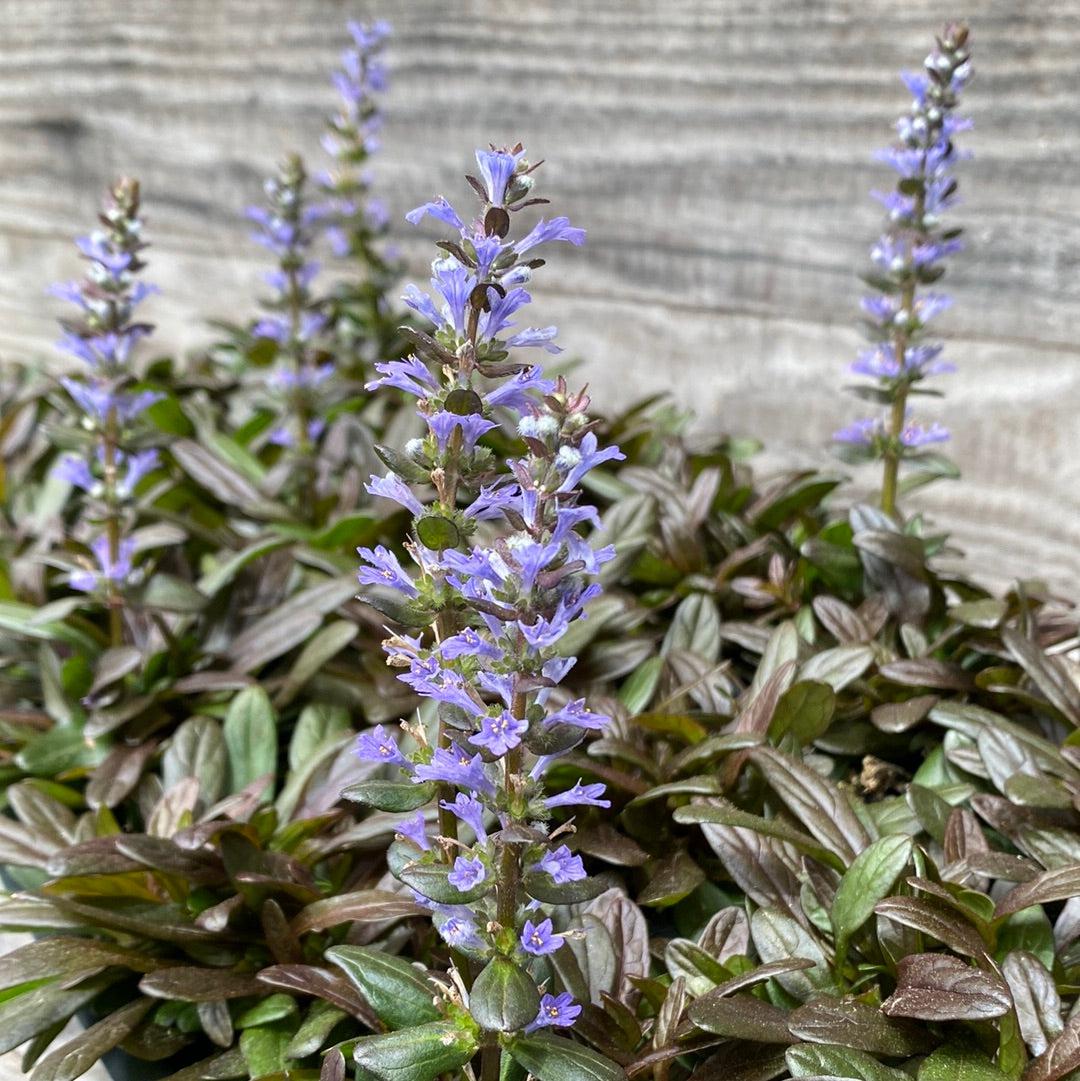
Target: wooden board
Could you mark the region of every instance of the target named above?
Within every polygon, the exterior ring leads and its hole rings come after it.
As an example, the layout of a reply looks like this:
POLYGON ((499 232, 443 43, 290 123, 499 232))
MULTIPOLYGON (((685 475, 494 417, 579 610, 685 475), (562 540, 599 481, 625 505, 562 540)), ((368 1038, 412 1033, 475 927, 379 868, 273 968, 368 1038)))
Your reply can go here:
MULTIPOLYGON (((90 222, 101 187, 121 170, 143 178, 153 243, 153 275, 167 290, 153 305, 161 348, 190 348, 208 340, 203 318, 246 314, 264 264, 238 215, 280 153, 296 146, 320 165, 319 124, 335 99, 326 79, 348 16, 383 15, 396 24, 384 149, 377 168, 395 217, 435 192, 456 195, 474 144, 520 140, 549 161, 542 172, 543 193, 590 234, 585 250, 557 250, 536 283, 538 322, 556 322, 602 404, 619 403, 654 389, 670 389, 712 425, 763 437, 771 448, 762 466, 823 461, 828 434, 860 409, 837 391, 856 346, 857 271, 881 218, 866 191, 889 180, 871 156, 907 100, 896 69, 917 66, 943 13, 939 2, 727 0, 395 0, 378 5, 366 0, 0 0, 0 360, 48 360, 60 303, 42 297, 43 284, 78 270, 67 238, 90 222)), ((941 322, 959 370, 928 414, 951 424, 965 480, 918 499, 988 581, 1041 573, 1075 597, 1080 566, 1080 344, 1080 199, 1076 186, 1080 144, 1080 0, 971 0, 979 72, 967 98, 976 122, 957 220, 968 228, 970 247, 948 274, 958 304, 941 322)), ((431 250, 402 222, 394 234, 420 274, 431 250)))

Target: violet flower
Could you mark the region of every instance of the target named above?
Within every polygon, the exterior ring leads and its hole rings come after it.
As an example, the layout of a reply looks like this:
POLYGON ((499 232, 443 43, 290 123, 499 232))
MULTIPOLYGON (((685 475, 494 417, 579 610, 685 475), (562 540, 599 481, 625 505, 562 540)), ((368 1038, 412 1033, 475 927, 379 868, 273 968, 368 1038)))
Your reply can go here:
POLYGON ((900 463, 920 459, 929 469, 928 476, 944 472, 939 459, 927 456, 925 448, 948 440, 948 431, 938 423, 926 425, 909 419, 908 400, 913 387, 928 377, 952 371, 954 366, 940 359, 943 346, 928 339, 928 323, 952 304, 949 296, 924 289, 944 276, 944 260, 962 249, 959 229, 944 226, 943 218, 956 201, 955 164, 967 155, 956 148, 954 136, 970 128, 970 122, 955 115, 960 95, 972 76, 968 29, 962 24, 948 24, 920 72, 902 75, 913 97, 910 111, 896 123, 897 142, 876 155, 898 174, 895 191, 874 194, 887 210, 886 230, 871 248, 872 271, 864 279, 877 291, 861 301, 868 332, 875 344, 861 352, 850 370, 877 381, 866 395, 888 406, 886 415, 859 420, 838 430, 833 437, 845 459, 857 462, 877 459, 883 462, 881 506, 888 514, 895 514, 900 463))

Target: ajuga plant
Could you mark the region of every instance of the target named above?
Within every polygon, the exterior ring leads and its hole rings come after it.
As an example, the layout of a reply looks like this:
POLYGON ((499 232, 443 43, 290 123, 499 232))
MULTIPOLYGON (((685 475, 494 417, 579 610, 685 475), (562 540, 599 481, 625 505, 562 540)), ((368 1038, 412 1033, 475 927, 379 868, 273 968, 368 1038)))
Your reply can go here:
POLYGON ((158 451, 146 444, 150 433, 137 427, 141 414, 161 397, 151 390, 133 391, 133 351, 152 328, 134 319, 135 308, 156 289, 136 278, 144 266, 139 254, 146 248, 139 211, 139 185, 126 177, 112 187, 100 216, 100 229, 76 242, 89 267, 84 280, 54 286, 52 292, 78 306, 78 318, 63 321, 60 348, 86 365, 88 373, 60 380, 80 414, 79 428, 86 434, 78 453, 64 454, 56 469, 58 477, 84 492, 83 520, 91 536, 85 539, 91 556, 69 574, 71 587, 96 597, 108 608, 109 642, 114 647, 123 643, 124 592, 136 577, 132 506, 141 480, 158 465, 158 451))
MULTIPOLYGON (((413 222, 429 214, 456 230, 432 268, 432 295, 410 286, 407 302, 432 324, 432 332, 412 335, 418 351, 404 361, 379 365, 380 378, 370 386, 393 386, 415 397, 428 434, 389 459, 401 470, 373 480, 369 490, 403 504, 414 516, 408 548, 416 569, 410 574, 387 549, 362 549, 361 583, 397 592, 406 622, 428 630, 388 637, 384 647, 401 680, 434 706, 436 730, 409 723, 410 753, 384 728, 362 734, 356 747, 362 757, 403 770, 405 781, 361 784, 349 794, 380 808, 400 810, 438 801, 438 830, 430 836, 423 811, 403 825, 388 858, 391 871, 432 914, 434 925, 450 949, 450 982, 438 997, 436 1015, 424 1025, 356 1042, 352 1054, 364 1076, 430 1078, 465 1066, 479 1050, 483 1081, 504 1077, 503 1054, 537 1077, 619 1077, 617 1064, 538 1030, 569 1027, 582 1010, 569 993, 550 993, 550 958, 580 929, 566 926, 550 907, 579 902, 603 892, 563 841, 569 831, 553 817, 562 807, 609 806, 602 783, 581 784, 553 793, 543 782, 551 763, 609 721, 558 690, 575 659, 558 648, 600 589, 595 577, 614 549, 593 549, 578 531, 596 512, 581 503, 580 481, 595 465, 623 457, 616 447, 600 448, 587 413, 589 399, 550 379, 515 351, 533 346, 555 351, 555 327, 516 329, 511 319, 531 301, 525 285, 541 262, 532 253, 546 242, 583 243, 585 233, 563 217, 544 219, 515 239, 513 217, 532 204, 535 168, 520 147, 476 151, 480 177, 468 178, 482 205, 469 224, 441 197, 409 213, 413 222), (479 440, 503 419, 514 426, 523 444, 502 475, 479 440), (429 484, 432 496, 425 506, 406 482, 429 484)), ((373 990, 386 985, 386 964, 377 955, 349 956, 359 985, 373 990)))
POLYGON ((885 407, 886 414, 859 420, 838 431, 834 437, 851 461, 879 460, 882 464, 881 507, 888 514, 896 514, 900 466, 905 460, 925 467, 906 481, 909 488, 955 471, 948 461, 924 449, 948 440, 948 431, 938 423, 924 423, 911 416, 911 396, 926 393, 920 385, 929 377, 954 370, 941 356, 942 345, 929 339, 929 322, 949 306, 951 298, 929 288, 945 274, 944 259, 961 249, 960 231, 942 219, 956 199, 957 183, 952 171, 961 154, 954 145, 954 136, 970 127, 970 122, 956 115, 959 97, 972 75, 966 26, 949 23, 924 62, 922 73, 904 73, 904 81, 914 97, 910 111, 897 121, 897 142, 879 154, 899 175, 895 191, 877 194, 887 211, 886 228, 870 251, 874 269, 865 279, 876 292, 862 301, 866 329, 872 343, 851 366, 855 374, 874 378, 875 385, 855 388, 858 394, 885 407))
POLYGON ((355 368, 400 355, 402 345, 397 314, 386 298, 400 276, 400 266, 384 242, 390 217, 385 201, 374 193, 369 162, 378 149, 383 120, 377 97, 386 90, 387 80, 383 51, 392 29, 385 21, 366 24, 351 22, 347 25, 353 44, 342 54, 340 67, 333 78, 340 97, 339 109, 329 118, 322 145, 335 164, 317 177, 326 212, 324 236, 334 256, 349 261, 354 273, 333 287, 323 302, 336 341, 337 366, 352 374, 355 368))

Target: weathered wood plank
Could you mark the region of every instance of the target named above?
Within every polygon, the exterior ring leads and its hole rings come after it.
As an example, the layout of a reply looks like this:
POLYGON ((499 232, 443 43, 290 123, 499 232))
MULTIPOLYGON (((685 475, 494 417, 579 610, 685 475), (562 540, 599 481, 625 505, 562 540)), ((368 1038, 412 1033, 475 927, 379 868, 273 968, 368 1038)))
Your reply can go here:
MULTIPOLYGON (((153 273, 168 293, 154 304, 163 347, 192 347, 206 340, 202 317, 244 312, 262 264, 235 212, 258 195, 260 174, 293 145, 318 159, 319 121, 334 99, 326 80, 346 16, 382 14, 396 23, 384 151, 378 167, 396 216, 434 191, 455 193, 472 144, 520 139, 550 161, 543 184, 560 210, 590 229, 584 252, 560 251, 537 294, 541 315, 560 323, 565 346, 588 359, 585 373, 605 402, 667 386, 714 424, 763 436, 771 444, 770 463, 814 460, 831 430, 859 408, 836 394, 856 339, 857 269, 880 218, 865 191, 888 180, 871 158, 905 99, 895 69, 917 65, 943 12, 938 2, 727 0, 571 0, 345 3, 332 0, 0 0, 0 265, 0 358, 47 356, 57 305, 40 298, 43 283, 76 271, 65 238, 86 225, 104 182, 121 170, 142 176, 155 244, 153 273)), ((949 275, 958 303, 943 322, 959 372, 948 385, 947 413, 966 480, 919 498, 989 578, 1043 572, 1075 596, 1080 564, 1080 472, 1074 453, 1080 405, 1080 206, 1074 174, 1080 155, 1080 0, 984 0, 970 5, 980 69, 969 95, 976 160, 964 167, 962 220, 972 245, 949 275)), ((419 271, 427 250, 402 224, 395 235, 419 271)))

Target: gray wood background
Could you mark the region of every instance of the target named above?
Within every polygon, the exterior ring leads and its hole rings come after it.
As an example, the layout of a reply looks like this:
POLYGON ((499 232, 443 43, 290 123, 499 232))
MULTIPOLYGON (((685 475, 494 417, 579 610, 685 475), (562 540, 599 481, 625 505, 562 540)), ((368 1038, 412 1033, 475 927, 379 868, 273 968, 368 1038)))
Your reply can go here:
MULTIPOLYGON (((335 99, 327 80, 348 17, 386 16, 395 24, 385 146, 377 169, 395 217, 436 192, 457 194, 474 145, 522 140, 545 165, 542 192, 590 233, 585 250, 559 249, 538 281, 539 322, 555 321, 605 406, 657 389, 669 389, 710 424, 767 440, 763 469, 794 463, 828 464, 827 435, 860 408, 836 392, 856 347, 857 270, 881 217, 866 192, 888 180, 870 156, 907 100, 896 69, 918 65, 947 10, 926 0, 383 0, 0 0, 0 361, 50 362, 59 304, 43 297, 44 285, 79 270, 68 237, 90 224, 102 186, 121 171, 141 176, 154 246, 152 275, 167 292, 152 304, 161 348, 192 348, 208 340, 204 316, 243 317, 264 262, 238 215, 282 151, 297 147, 319 164, 319 125, 335 99)), ((969 229, 970 248, 948 275, 958 303, 942 324, 959 371, 931 415, 951 423, 965 479, 918 500, 968 553, 969 565, 990 582, 1037 573, 1077 597, 1080 490, 1080 197, 1076 189, 1080 146, 1080 0, 968 0, 980 71, 967 99, 975 125, 957 220, 969 229)), ((419 273, 431 252, 402 222, 394 233, 419 273)), ((0 1078, 16 1076, 16 1059, 5 1057, 0 1078)))
MULTIPOLYGON (((48 357, 60 304, 42 297, 44 283, 78 271, 68 237, 88 225, 103 185, 120 170, 142 177, 154 249, 152 274, 167 290, 152 306, 162 347, 193 347, 207 339, 203 317, 246 314, 263 260, 237 215, 283 150, 297 147, 321 165, 320 122, 335 100, 326 75, 341 45, 346 17, 382 15, 396 24, 384 150, 378 167, 404 249, 420 273, 431 250, 401 220, 401 213, 436 191, 455 195, 475 144, 521 141, 545 159, 543 191, 590 234, 585 250, 560 249, 538 281, 539 316, 555 322, 605 405, 662 387, 695 407, 705 422, 766 439, 764 465, 825 462, 828 434, 861 407, 837 392, 859 340, 854 325, 864 253, 881 217, 866 191, 889 180, 871 156, 907 99, 895 71, 918 65, 946 12, 941 2, 868 0, 383 0, 0 0, 0 359, 48 357)), ((962 170, 963 203, 956 216, 969 230, 970 248, 948 275, 958 304, 941 322, 960 372, 945 382, 949 398, 929 411, 955 428, 954 452, 966 478, 918 499, 940 526, 951 530, 977 572, 992 581, 1039 573, 1073 596, 1080 559, 1080 460, 1075 453, 1080 401, 1080 199, 1076 186, 1080 146, 1080 0, 968 0, 980 72, 967 97, 977 128, 965 141, 977 157, 962 170)))

